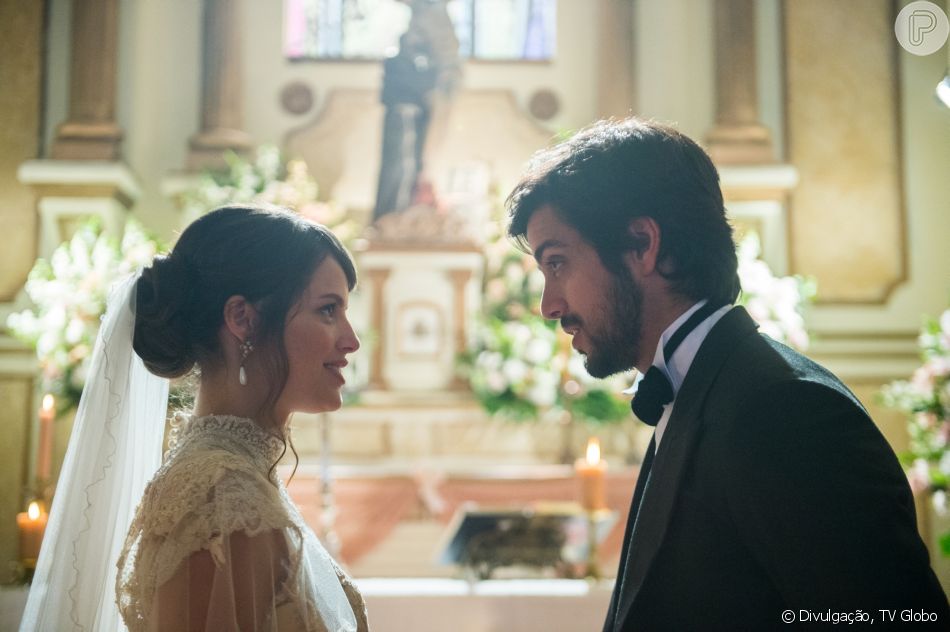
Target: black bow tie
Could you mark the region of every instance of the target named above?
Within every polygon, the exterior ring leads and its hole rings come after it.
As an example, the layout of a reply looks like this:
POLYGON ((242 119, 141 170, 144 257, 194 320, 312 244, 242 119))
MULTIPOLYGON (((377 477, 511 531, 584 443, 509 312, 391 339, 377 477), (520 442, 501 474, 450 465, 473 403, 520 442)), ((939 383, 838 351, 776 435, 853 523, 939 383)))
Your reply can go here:
MULTIPOLYGON (((673 387, 664 373, 656 366, 652 366, 645 374, 631 403, 631 407, 635 415, 649 426, 656 426, 662 416, 664 406, 673 401, 674 397, 673 387)), ((664 360, 668 366, 674 352, 686 337, 690 333, 709 316, 722 306, 708 301, 706 304, 691 315, 674 333, 663 348, 664 360)))

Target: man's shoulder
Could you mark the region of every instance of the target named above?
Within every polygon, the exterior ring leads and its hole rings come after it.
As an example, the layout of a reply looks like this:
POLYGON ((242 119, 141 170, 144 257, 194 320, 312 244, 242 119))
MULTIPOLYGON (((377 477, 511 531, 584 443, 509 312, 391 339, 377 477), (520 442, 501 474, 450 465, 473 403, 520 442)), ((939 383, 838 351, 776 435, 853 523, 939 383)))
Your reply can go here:
POLYGON ((762 334, 757 334, 738 341, 723 363, 712 384, 709 401, 709 406, 737 409, 752 406, 769 407, 779 398, 785 400, 798 398, 798 405, 803 411, 830 400, 845 401, 863 412, 863 408, 856 397, 839 378, 826 368, 797 351, 762 334))

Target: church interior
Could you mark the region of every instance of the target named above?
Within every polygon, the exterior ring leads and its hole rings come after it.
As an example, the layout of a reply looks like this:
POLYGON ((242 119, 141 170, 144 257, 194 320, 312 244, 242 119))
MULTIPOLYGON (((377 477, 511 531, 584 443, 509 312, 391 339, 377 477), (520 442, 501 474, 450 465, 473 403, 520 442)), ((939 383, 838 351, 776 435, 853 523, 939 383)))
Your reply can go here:
MULTIPOLYGON (((187 223, 224 202, 283 204, 333 229, 356 258, 360 277, 349 311, 363 345, 352 361, 342 410, 292 418, 293 452, 278 469, 308 523, 364 591, 373 630, 515 630, 600 629, 610 596, 630 500, 650 430, 629 413, 631 374, 596 382, 587 377, 560 330, 537 315, 538 271, 504 236, 504 201, 533 153, 600 119, 633 115, 670 123, 704 146, 716 165, 739 246, 744 303, 766 331, 831 369, 856 394, 907 467, 918 500, 918 524, 945 590, 950 589, 950 519, 940 511, 950 474, 950 177, 950 46, 917 55, 901 45, 893 27, 905 0, 441 0, 452 22, 453 85, 417 126, 424 155, 414 189, 397 191, 395 207, 380 210, 391 112, 380 91, 419 0, 11 0, 0 3, 0 217, 8 237, 0 255, 0 629, 16 627, 43 530, 28 505, 37 500, 41 518, 55 492, 108 283, 172 245, 187 223), (935 393, 927 428, 899 385, 920 387, 922 363, 935 393), (922 432, 943 438, 922 449, 922 432)), ((187 406, 188 380, 173 386, 173 405, 187 406)))

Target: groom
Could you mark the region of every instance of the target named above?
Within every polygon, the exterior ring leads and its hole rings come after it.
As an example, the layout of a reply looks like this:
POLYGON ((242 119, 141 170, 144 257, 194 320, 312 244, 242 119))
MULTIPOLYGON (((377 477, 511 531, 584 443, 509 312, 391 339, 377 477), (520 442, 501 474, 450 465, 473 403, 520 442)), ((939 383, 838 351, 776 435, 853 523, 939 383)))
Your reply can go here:
POLYGON ((644 376, 632 405, 636 414, 655 428, 634 493, 616 583, 603 630, 773 629, 785 624, 869 617, 879 625, 889 623, 888 613, 908 610, 935 614, 934 630, 950 627, 950 612, 916 528, 913 498, 897 458, 855 396, 829 371, 763 335, 743 308, 733 306, 740 290, 735 250, 715 167, 699 145, 675 130, 649 121, 600 122, 541 154, 509 197, 509 235, 534 254, 546 279, 540 310, 547 319, 558 319, 595 378, 636 367, 644 376))

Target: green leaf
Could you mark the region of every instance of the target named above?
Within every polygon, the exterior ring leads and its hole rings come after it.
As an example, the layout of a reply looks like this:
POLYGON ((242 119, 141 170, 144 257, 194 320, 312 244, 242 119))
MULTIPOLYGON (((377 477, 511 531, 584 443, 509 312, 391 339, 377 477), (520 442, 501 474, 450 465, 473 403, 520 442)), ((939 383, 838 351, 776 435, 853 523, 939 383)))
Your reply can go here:
POLYGON ((950 557, 950 530, 939 537, 939 544, 942 555, 950 557))

